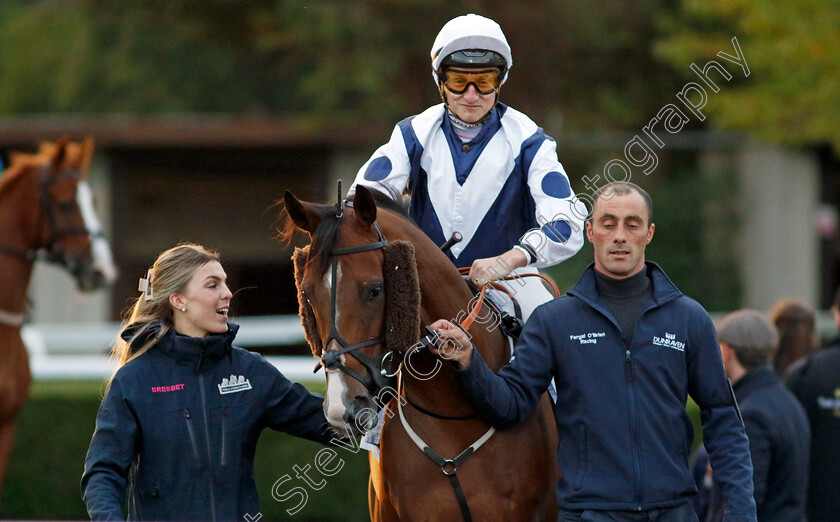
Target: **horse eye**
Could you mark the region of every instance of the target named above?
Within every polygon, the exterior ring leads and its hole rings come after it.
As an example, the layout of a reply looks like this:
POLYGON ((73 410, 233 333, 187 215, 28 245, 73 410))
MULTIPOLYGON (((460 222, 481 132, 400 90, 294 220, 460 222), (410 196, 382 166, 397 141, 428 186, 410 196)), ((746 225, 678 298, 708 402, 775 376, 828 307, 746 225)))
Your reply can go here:
POLYGON ((381 285, 378 285, 370 289, 368 300, 372 301, 377 299, 382 295, 383 289, 381 285))
POLYGON ((58 207, 60 211, 70 213, 68 212, 73 212, 75 209, 75 203, 71 201, 63 201, 58 203, 58 207))

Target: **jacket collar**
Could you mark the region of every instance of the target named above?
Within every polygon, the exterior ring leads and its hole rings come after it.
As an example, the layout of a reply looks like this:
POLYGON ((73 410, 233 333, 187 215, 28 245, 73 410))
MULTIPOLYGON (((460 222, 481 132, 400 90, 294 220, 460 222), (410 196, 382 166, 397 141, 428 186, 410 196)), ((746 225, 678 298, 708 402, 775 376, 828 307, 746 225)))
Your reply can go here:
MULTIPOLYGON (((597 291, 594 263, 591 263, 584 271, 579 280, 567 293, 578 298, 607 317, 614 322, 616 322, 612 314, 597 291)), ((650 261, 645 261, 646 268, 648 276, 651 280, 654 303, 658 307, 683 295, 680 291, 668 277, 657 263, 650 261)))
POLYGON ((779 382, 778 376, 770 363, 756 367, 747 372, 743 377, 733 384, 733 389, 737 400, 742 401, 757 389, 779 382))
MULTIPOLYGON (((488 141, 501 127, 501 116, 507 108, 505 105, 497 103, 489 112, 486 118, 482 123, 482 127, 477 135, 469 141, 472 148, 488 141)), ((451 112, 449 108, 445 106, 443 118, 443 129, 448 138, 451 143, 456 143, 460 149, 462 142, 455 132, 454 124, 450 120, 449 115, 451 112)))
POLYGON ((131 325, 123 331, 122 338, 128 342, 140 330, 140 335, 131 344, 132 351, 139 349, 153 336, 159 338, 154 347, 158 352, 173 359, 176 364, 193 367, 197 371, 222 359, 230 350, 234 339, 240 326, 229 322, 227 332, 220 334, 211 334, 204 338, 191 337, 180 334, 171 327, 161 336, 160 334, 163 323, 156 321, 146 325, 131 325))

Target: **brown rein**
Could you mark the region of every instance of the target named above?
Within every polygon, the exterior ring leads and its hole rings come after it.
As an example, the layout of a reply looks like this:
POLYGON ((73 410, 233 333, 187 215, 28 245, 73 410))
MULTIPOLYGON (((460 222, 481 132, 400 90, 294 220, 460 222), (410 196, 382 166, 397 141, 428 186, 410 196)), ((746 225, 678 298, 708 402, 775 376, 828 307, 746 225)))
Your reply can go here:
MULTIPOLYGON (((478 299, 470 312, 461 322, 459 326, 466 332, 470 329, 482 308, 484 303, 486 292, 488 287, 505 293, 513 300, 513 294, 501 283, 495 281, 491 281, 481 285, 478 299)), ((549 277, 543 274, 535 273, 527 273, 525 274, 509 275, 499 280, 506 281, 520 279, 526 277, 539 277, 549 285, 555 298, 560 297, 560 292, 554 281, 549 277)), ((463 267, 458 269, 461 275, 468 275, 471 267, 463 267)))

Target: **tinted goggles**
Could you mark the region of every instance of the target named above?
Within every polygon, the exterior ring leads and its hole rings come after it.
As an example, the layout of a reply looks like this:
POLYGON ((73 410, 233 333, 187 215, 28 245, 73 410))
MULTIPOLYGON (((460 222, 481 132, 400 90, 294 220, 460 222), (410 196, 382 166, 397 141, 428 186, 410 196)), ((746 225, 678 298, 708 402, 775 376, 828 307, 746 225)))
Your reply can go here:
POLYGON ((444 71, 443 82, 444 86, 452 93, 458 95, 464 94, 468 88, 470 84, 474 85, 479 94, 486 95, 491 94, 496 91, 500 85, 500 71, 496 69, 477 72, 470 72, 449 70, 444 71))

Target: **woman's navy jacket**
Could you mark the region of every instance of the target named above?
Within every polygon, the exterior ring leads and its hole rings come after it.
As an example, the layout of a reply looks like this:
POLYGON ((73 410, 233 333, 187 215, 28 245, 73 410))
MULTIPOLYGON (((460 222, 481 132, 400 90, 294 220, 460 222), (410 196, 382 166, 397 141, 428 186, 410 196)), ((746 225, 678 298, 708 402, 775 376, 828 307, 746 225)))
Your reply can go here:
MULTIPOLYGON (((259 510, 253 467, 256 443, 261 431, 267 427, 326 444, 330 443, 331 435, 322 410, 322 397, 310 393, 300 384, 292 383, 260 355, 231 346, 239 326, 230 322, 228 333, 199 338, 182 336, 170 328, 153 348, 123 366, 116 374, 99 409, 81 483, 82 495, 92 520, 123 520, 122 509, 127 487, 130 482, 129 520, 243 520, 245 513, 255 517, 259 510)), ((145 336, 133 344, 137 347, 146 340, 145 336)), ((160 331, 157 324, 150 336, 160 331)))
POLYGON ((494 375, 476 352, 469 367, 457 374, 482 417, 500 429, 519 422, 529 415, 554 377, 558 396, 554 411, 559 434, 558 463, 562 476, 557 485, 558 503, 565 509, 625 510, 642 511, 685 503, 697 492, 687 463, 694 432, 685 407, 689 395, 701 406, 704 441, 712 458, 712 465, 730 502, 730 520, 756 520, 748 440, 723 368, 713 324, 707 312, 698 303, 682 294, 656 264, 646 263, 653 290, 653 301, 637 321, 631 345, 625 345, 617 322, 596 291, 594 268, 591 264, 568 294, 538 307, 528 321, 517 344, 514 360, 494 375))

